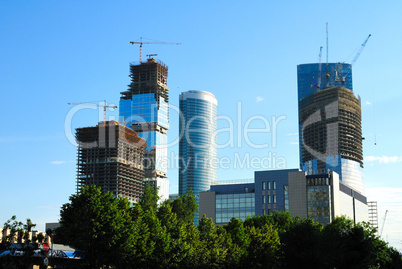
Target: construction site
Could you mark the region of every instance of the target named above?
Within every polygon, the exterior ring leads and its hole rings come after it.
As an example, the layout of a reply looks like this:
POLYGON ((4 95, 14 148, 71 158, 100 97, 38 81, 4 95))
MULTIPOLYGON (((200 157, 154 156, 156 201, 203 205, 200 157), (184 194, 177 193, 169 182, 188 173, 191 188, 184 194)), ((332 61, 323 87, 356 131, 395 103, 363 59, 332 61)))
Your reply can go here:
POLYGON ((100 186, 102 192, 112 192, 115 197, 124 197, 133 202, 137 202, 142 194, 144 184, 143 179, 144 174, 143 163, 146 144, 146 140, 140 138, 136 132, 114 121, 104 121, 94 127, 76 128, 76 140, 78 145, 77 156, 77 193, 79 193, 81 186, 93 185, 100 186))
POLYGON ((302 132, 303 143, 301 143, 301 162, 304 163, 310 160, 316 159, 320 156, 313 156, 311 150, 306 150, 306 145, 315 151, 327 156, 337 155, 341 155, 341 158, 352 160, 358 162, 362 168, 363 166, 362 131, 361 120, 361 99, 355 97, 352 91, 343 87, 332 87, 319 91, 301 100, 299 104, 299 126, 306 125, 302 132), (310 124, 305 124, 312 119, 319 119, 314 121, 310 124))

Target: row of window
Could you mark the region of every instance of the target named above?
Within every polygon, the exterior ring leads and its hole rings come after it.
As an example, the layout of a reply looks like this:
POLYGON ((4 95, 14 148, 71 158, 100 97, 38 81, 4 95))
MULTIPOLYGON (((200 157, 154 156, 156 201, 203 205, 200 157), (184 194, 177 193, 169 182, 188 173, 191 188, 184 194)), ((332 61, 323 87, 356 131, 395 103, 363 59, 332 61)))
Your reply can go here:
POLYGON ((219 204, 227 204, 248 203, 255 203, 255 198, 253 197, 247 198, 241 197, 243 198, 231 198, 223 199, 217 198, 220 196, 217 196, 216 203, 219 204))
POLYGON ((238 198, 254 198, 254 193, 243 193, 239 194, 220 194, 216 195, 217 202, 219 200, 231 199, 238 198))
POLYGON ((216 209, 217 209, 224 208, 222 209, 229 208, 251 208, 255 206, 255 203, 253 202, 249 202, 251 203, 241 203, 233 204, 235 203, 223 204, 216 204, 216 209))
MULTIPOLYGON (((267 190, 265 189, 271 190, 271 181, 266 181, 268 182, 263 181, 262 184, 262 190, 267 190)), ((276 181, 272 181, 272 189, 275 190, 276 190, 276 181)))
POLYGON ((267 195, 262 195, 262 203, 265 204, 266 204, 268 200, 268 204, 274 203, 275 204, 277 203, 276 196, 277 195, 269 195, 265 196, 267 195), (272 196, 272 201, 271 199, 272 196))

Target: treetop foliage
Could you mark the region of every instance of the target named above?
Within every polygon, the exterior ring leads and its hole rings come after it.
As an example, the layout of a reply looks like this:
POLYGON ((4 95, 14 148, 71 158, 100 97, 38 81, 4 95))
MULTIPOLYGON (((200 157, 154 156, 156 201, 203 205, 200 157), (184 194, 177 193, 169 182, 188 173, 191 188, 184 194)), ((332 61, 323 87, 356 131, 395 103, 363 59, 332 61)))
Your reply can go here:
POLYGON ((311 219, 292 218, 288 212, 276 211, 269 215, 249 217, 244 221, 233 217, 227 225, 217 227, 210 218, 201 215, 198 226, 193 225, 194 215, 198 209, 194 194, 184 195, 173 201, 168 200, 158 204, 157 191, 150 187, 145 188, 144 194, 138 204, 132 205, 125 198, 113 197, 111 193, 102 193, 97 186, 83 187, 80 194, 71 195, 69 203, 63 205, 60 214, 60 227, 56 232, 56 240, 61 243, 72 245, 86 252, 86 257, 82 264, 82 268, 246 268, 402 268, 401 255, 394 248, 390 247, 376 235, 376 230, 366 223, 356 224, 344 217, 335 218, 331 224, 323 226, 311 219))

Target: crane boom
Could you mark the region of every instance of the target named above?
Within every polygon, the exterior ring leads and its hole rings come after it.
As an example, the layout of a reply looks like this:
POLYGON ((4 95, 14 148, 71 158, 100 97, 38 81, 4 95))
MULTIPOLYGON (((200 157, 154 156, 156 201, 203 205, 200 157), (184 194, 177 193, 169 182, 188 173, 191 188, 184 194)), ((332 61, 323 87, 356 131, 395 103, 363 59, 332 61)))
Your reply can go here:
POLYGON ((385 224, 385 221, 387 216, 388 210, 386 210, 385 213, 383 220, 382 229, 381 227, 380 238, 382 235, 385 224))
POLYGON ((351 63, 352 66, 355 62, 356 62, 364 48, 365 48, 366 44, 371 36, 371 35, 370 33, 364 42, 361 46, 359 50, 354 58, 351 63))
POLYGON ((130 41, 130 44, 139 44, 140 46, 140 64, 142 61, 142 50, 143 44, 166 44, 181 45, 181 43, 169 42, 144 42, 143 43, 142 38, 141 36, 140 41, 130 41))
POLYGON ((368 41, 371 36, 371 34, 369 34, 365 41, 363 43, 358 51, 355 56, 350 65, 350 66, 347 71, 345 75, 341 77, 339 77, 337 72, 336 71, 336 76, 335 80, 336 82, 340 82, 345 83, 346 79, 346 77, 350 74, 352 66, 353 66, 359 57, 361 53, 365 47, 368 41))
POLYGON ((68 103, 68 105, 80 105, 84 104, 87 105, 91 105, 99 107, 103 107, 104 113, 104 122, 106 122, 106 108, 112 108, 116 109, 118 107, 113 105, 108 105, 106 104, 106 100, 102 100, 104 101, 104 105, 100 104, 96 104, 84 102, 78 103, 68 103))

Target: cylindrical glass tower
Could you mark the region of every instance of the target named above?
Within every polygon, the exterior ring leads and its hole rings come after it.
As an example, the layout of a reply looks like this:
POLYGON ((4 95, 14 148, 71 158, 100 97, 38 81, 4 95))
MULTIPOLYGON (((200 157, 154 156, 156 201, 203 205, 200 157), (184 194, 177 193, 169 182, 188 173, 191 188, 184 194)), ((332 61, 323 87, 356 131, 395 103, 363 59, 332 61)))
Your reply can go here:
MULTIPOLYGON (((179 156, 179 195, 187 194, 191 190, 195 193, 198 204, 198 198, 199 192, 209 190, 211 183, 217 181, 217 168, 216 164, 217 152, 216 138, 217 124, 217 101, 214 95, 208 92, 202 91, 189 91, 181 93, 180 98, 180 133, 179 156)), ((198 224, 198 217, 194 220, 198 224)))

